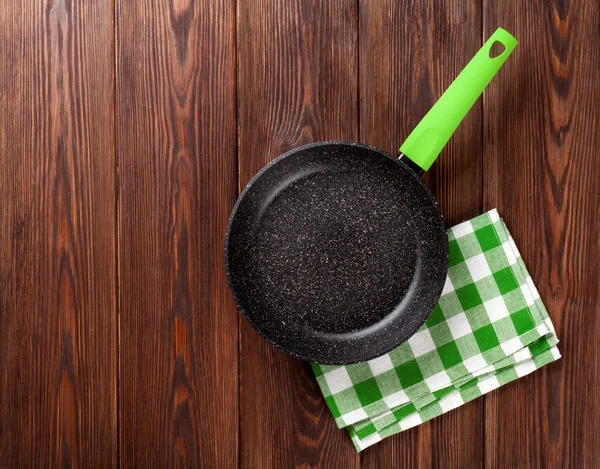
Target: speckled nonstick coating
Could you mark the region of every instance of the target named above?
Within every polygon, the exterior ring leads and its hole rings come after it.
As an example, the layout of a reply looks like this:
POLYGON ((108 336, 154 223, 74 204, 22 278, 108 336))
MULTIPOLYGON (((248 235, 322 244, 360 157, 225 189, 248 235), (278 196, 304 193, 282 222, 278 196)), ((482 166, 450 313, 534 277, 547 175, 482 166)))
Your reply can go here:
POLYGON ((444 220, 434 197, 415 172, 401 161, 375 148, 348 142, 321 142, 296 148, 281 156, 262 169, 245 188, 235 206, 229 222, 225 245, 225 259, 228 282, 242 314, 263 337, 279 348, 301 359, 324 364, 347 364, 368 360, 388 352, 409 338, 425 321, 433 309, 442 291, 448 269, 448 244, 444 220))

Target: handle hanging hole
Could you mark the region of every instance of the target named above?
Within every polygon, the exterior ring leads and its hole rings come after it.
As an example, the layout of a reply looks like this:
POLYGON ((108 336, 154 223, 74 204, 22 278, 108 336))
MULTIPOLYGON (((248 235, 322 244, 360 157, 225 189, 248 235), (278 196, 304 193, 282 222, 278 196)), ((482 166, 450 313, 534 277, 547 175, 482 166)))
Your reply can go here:
POLYGON ((506 47, 500 42, 499 41, 495 41, 491 46, 489 52, 489 56, 490 58, 494 58, 498 57, 504 53, 506 49, 506 47))

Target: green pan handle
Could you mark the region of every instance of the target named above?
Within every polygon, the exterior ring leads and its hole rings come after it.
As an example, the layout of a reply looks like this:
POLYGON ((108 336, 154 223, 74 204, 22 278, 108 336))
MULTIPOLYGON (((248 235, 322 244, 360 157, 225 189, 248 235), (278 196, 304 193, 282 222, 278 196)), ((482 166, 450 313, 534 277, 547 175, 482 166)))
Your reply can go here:
POLYGON ((499 27, 458 76, 409 136, 400 148, 400 152, 425 171, 429 169, 460 123, 519 42, 512 35, 499 27), (490 50, 496 42, 501 43, 505 49, 500 55, 490 58, 490 50))

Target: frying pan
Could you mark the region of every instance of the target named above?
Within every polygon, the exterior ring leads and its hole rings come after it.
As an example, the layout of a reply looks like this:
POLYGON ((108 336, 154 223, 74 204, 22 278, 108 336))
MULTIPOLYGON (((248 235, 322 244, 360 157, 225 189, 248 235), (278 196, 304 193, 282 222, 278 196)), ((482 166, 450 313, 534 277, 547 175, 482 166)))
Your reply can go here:
POLYGON ((518 43, 506 30, 498 29, 456 79, 401 146, 399 159, 367 145, 337 141, 320 142, 298 147, 282 155, 266 166, 249 182, 235 205, 229 221, 225 243, 225 262, 228 282, 241 312, 257 332, 274 345, 298 358, 323 364, 346 364, 364 361, 383 355, 411 337, 428 318, 443 290, 448 267, 448 243, 443 216, 432 194, 419 177, 422 172, 428 170, 461 121, 518 43), (491 47, 498 42, 505 48, 499 56, 492 57, 491 47))

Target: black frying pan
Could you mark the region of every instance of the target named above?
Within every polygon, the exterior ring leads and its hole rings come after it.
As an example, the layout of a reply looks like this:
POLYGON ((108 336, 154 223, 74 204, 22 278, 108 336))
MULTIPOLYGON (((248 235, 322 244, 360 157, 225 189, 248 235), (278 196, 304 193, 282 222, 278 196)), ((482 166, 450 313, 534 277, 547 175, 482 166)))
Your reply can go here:
POLYGON ((388 352, 413 335, 431 313, 443 289, 448 267, 448 243, 443 217, 432 194, 419 177, 433 162, 460 122, 517 44, 511 34, 499 29, 482 48, 403 144, 400 159, 369 146, 346 142, 320 142, 296 148, 279 157, 261 170, 244 189, 233 210, 226 235, 225 258, 228 280, 235 299, 245 318, 269 342, 299 358, 323 364, 345 364, 368 360, 388 352), (494 58, 490 57, 490 49, 497 41, 505 47, 504 53, 494 58))

